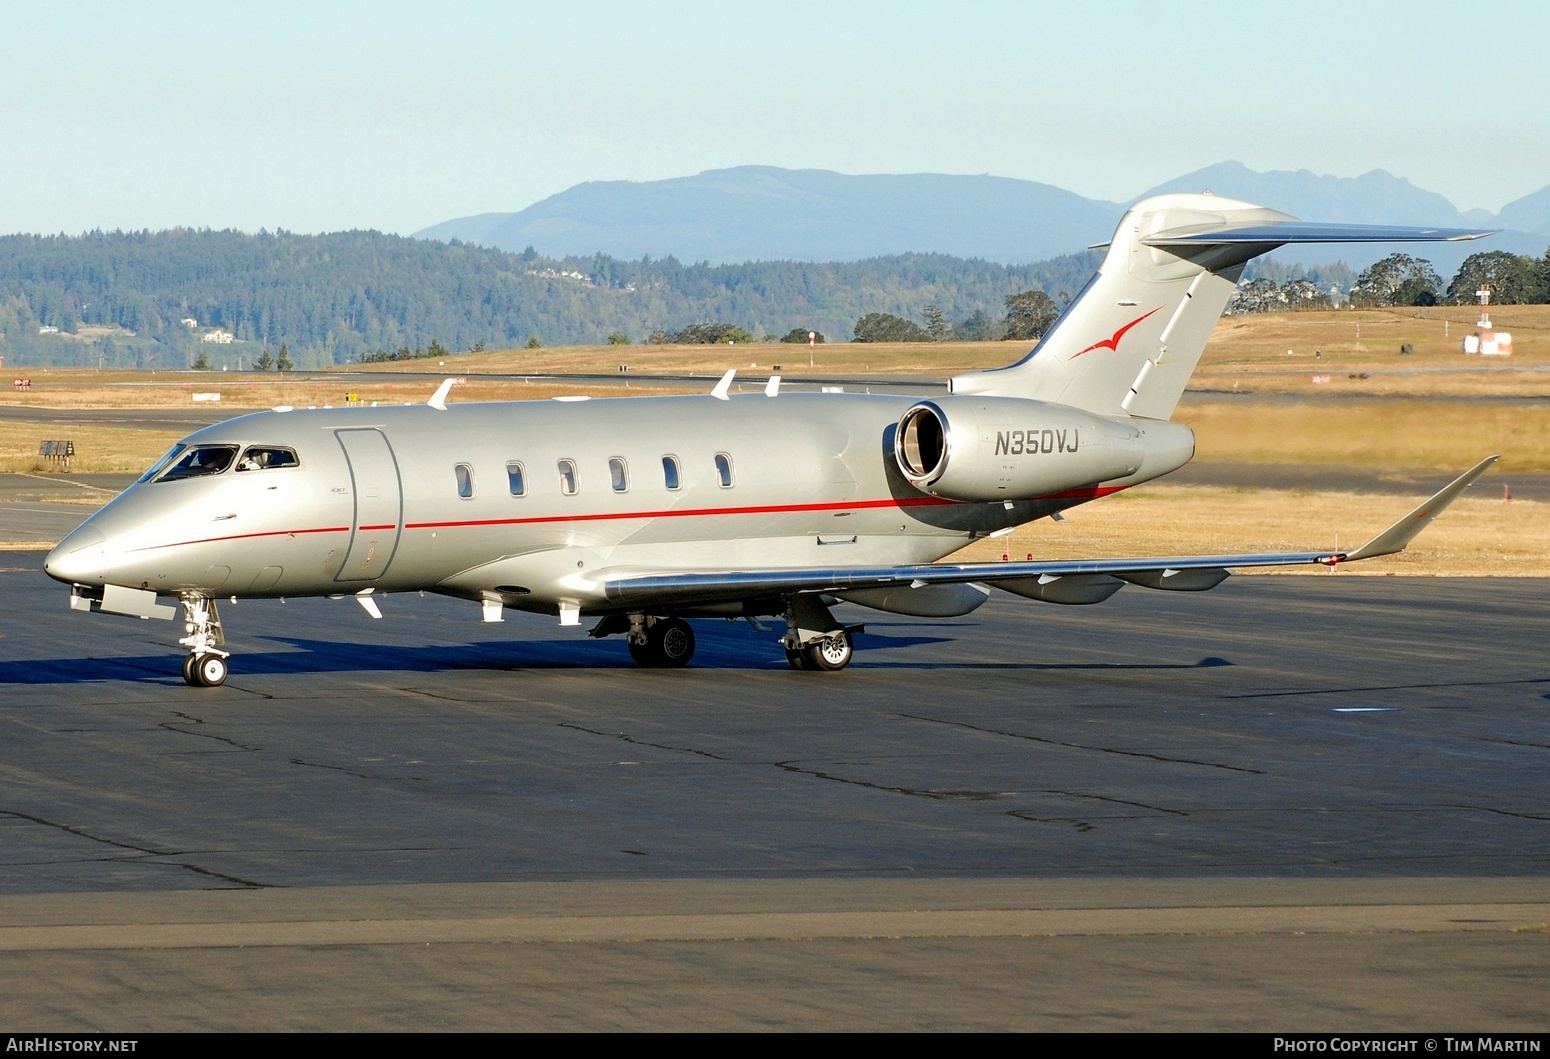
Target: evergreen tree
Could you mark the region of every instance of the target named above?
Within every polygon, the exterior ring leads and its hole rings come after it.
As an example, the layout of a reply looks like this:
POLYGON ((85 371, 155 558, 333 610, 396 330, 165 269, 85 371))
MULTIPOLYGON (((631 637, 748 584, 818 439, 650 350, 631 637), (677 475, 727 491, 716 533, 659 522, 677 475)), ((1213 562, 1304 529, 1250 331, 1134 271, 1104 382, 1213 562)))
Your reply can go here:
POLYGON ((253 370, 258 371, 267 372, 273 370, 275 362, 274 357, 266 346, 258 358, 254 361, 253 370))
POLYGON ((1447 300, 1453 304, 1473 304, 1476 300, 1476 291, 1485 287, 1491 288, 1491 304, 1524 304, 1543 300, 1538 272, 1533 258, 1504 251, 1494 251, 1474 254, 1466 258, 1447 290, 1447 300))
POLYGON ((926 320, 926 330, 932 341, 940 342, 948 339, 952 333, 951 326, 947 323, 945 315, 939 306, 933 303, 926 306, 923 312, 926 320))
POLYGON ((200 349, 196 358, 191 366, 192 370, 203 371, 212 371, 213 367, 208 354, 208 350, 200 349))
POLYGON ((281 372, 286 372, 295 370, 295 365, 291 358, 289 351, 288 344, 282 343, 280 347, 276 363, 276 369, 281 372))
POLYGON ((1004 298, 1006 314, 1002 325, 1006 339, 1029 340, 1039 340, 1058 316, 1059 309, 1043 290, 1031 289, 1004 298))

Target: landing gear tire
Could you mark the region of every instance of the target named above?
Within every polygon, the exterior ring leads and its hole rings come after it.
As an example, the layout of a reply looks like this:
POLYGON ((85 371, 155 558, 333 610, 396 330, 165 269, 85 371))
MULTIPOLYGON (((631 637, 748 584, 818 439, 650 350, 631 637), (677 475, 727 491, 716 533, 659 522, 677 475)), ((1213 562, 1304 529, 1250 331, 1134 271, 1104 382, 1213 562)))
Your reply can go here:
POLYGON ((800 649, 794 650, 788 648, 785 653, 789 665, 795 670, 802 671, 806 671, 812 668, 809 664, 805 651, 800 649))
POLYGON ((801 653, 806 661, 808 669, 823 671, 836 671, 844 669, 851 662, 853 655, 853 646, 849 632, 841 631, 833 636, 815 642, 802 649, 801 653))
POLYGON ((629 648, 632 659, 640 666, 658 668, 675 668, 687 665, 695 651, 695 638, 692 627, 685 621, 675 618, 657 620, 647 631, 647 642, 643 644, 630 643, 629 648))
POLYGON ((194 687, 217 687, 223 685, 229 674, 229 665, 224 657, 215 654, 189 655, 183 666, 184 680, 194 687))

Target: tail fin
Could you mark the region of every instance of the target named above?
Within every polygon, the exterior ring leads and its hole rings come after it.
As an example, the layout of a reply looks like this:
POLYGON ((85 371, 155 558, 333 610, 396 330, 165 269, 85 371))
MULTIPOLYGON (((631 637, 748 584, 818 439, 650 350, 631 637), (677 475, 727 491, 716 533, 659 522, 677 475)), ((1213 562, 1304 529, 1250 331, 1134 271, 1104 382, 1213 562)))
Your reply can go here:
POLYGON ((1208 194, 1164 194, 1140 201, 1124 215, 1098 271, 1033 350, 1015 365, 954 376, 951 392, 1022 397, 1065 404, 1098 414, 1167 419, 1172 413, 1248 260, 1288 243, 1337 242, 1451 241, 1481 237, 1486 231, 1310 224, 1271 209, 1208 194))

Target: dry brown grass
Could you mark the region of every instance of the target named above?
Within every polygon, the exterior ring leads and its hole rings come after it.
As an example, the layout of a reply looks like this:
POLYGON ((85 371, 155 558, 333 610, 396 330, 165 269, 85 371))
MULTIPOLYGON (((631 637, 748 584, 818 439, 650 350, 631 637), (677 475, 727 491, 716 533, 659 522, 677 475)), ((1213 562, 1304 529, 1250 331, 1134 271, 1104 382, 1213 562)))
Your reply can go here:
MULTIPOLYGON (((981 540, 953 557, 992 562, 1007 554, 1015 558, 1057 559, 1316 550, 1340 545, 1352 549, 1400 518, 1424 498, 1341 493, 1155 485, 1141 487, 1070 510, 1063 525, 1042 519, 1003 538, 981 540)), ((1339 577, 1348 573, 1424 576, 1550 576, 1550 504, 1466 496, 1447 510, 1404 553, 1340 567, 1339 577)), ((1262 572, 1326 574, 1324 567, 1308 566, 1262 572)))
POLYGON ((1478 307, 1441 307, 1386 310, 1341 310, 1224 317, 1217 326, 1191 385, 1197 388, 1248 389, 1262 393, 1305 394, 1314 399, 1325 394, 1354 393, 1390 396, 1550 396, 1550 305, 1493 307, 1491 314, 1495 326, 1514 335, 1514 355, 1505 359, 1461 354, 1462 337, 1475 332, 1478 307), (1415 347, 1412 356, 1400 355, 1403 343, 1415 347), (1327 383, 1313 384, 1314 375, 1330 375, 1327 383))
MULTIPOLYGON (((437 382, 424 379, 358 384, 344 384, 325 375, 259 379, 243 375, 221 375, 190 382, 186 377, 165 376, 99 380, 92 373, 43 381, 35 377, 33 390, 0 392, 0 405, 87 409, 177 408, 198 407, 192 400, 193 393, 216 392, 222 400, 209 406, 214 412, 226 408, 245 410, 283 406, 303 407, 344 405, 348 393, 356 393, 363 403, 422 403, 436 390, 437 382)), ((660 394, 695 388, 656 384, 588 385, 537 383, 470 377, 455 388, 450 400, 467 402, 542 399, 576 393, 600 396, 660 394)))
POLYGON ((1502 454, 1499 470, 1521 473, 1550 472, 1550 406, 1484 401, 1473 402, 1372 400, 1331 403, 1274 403, 1231 399, 1186 401, 1175 417, 1197 431, 1197 460, 1216 462, 1292 463, 1351 465, 1367 467, 1449 469, 1461 472, 1488 454, 1502 454))
POLYGON ((119 427, 24 423, 0 421, 0 472, 25 472, 56 469, 37 455, 40 441, 72 439, 78 455, 72 462, 72 471, 80 473, 137 473, 147 468, 182 436, 180 432, 119 427))
POLYGON ((584 346, 501 350, 447 357, 444 369, 425 359, 369 366, 372 370, 419 372, 456 369, 460 372, 513 373, 617 373, 618 365, 627 364, 631 372, 719 375, 730 368, 768 373, 777 365, 787 375, 942 375, 1012 362, 1026 353, 1031 343, 1019 341, 986 343, 828 343, 816 346, 811 370, 807 346, 775 343, 726 346, 644 345, 620 346, 584 346))

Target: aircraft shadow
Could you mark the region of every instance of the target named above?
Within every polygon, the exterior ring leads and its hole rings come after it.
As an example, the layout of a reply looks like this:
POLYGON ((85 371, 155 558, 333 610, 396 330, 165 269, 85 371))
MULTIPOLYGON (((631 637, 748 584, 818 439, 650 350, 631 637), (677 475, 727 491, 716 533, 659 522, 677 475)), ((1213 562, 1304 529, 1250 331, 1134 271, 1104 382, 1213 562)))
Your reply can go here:
MULTIPOLYGON (((635 668, 621 637, 608 639, 479 641, 460 645, 401 646, 388 644, 332 641, 300 637, 272 636, 260 638, 289 650, 234 651, 231 678, 238 682, 243 676, 367 672, 432 673, 491 670, 635 668)), ((0 684, 57 685, 117 681, 182 683, 179 653, 171 651, 135 656, 0 661, 0 684)), ((696 625, 697 650, 690 669, 787 669, 787 664, 773 634, 735 628, 721 629, 706 623, 696 625)), ((868 635, 858 638, 858 660, 871 652, 950 642, 947 637, 868 635)))

